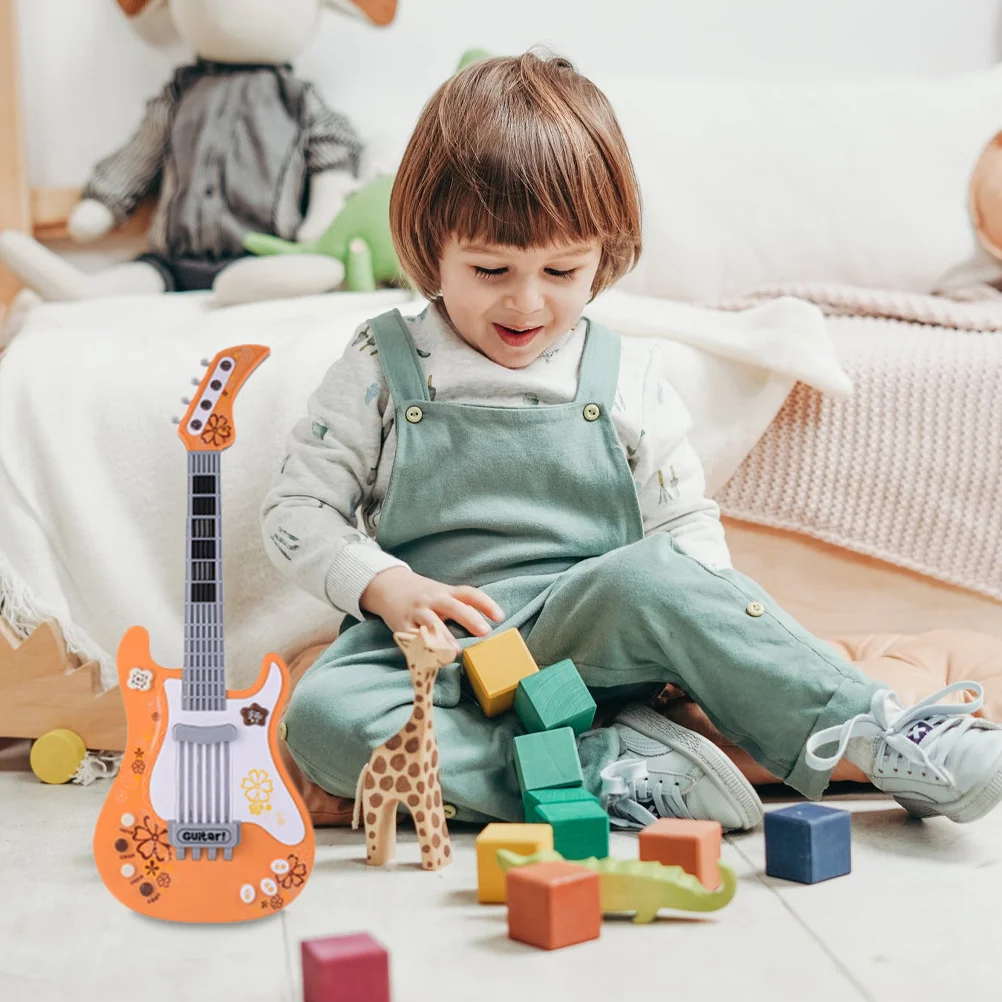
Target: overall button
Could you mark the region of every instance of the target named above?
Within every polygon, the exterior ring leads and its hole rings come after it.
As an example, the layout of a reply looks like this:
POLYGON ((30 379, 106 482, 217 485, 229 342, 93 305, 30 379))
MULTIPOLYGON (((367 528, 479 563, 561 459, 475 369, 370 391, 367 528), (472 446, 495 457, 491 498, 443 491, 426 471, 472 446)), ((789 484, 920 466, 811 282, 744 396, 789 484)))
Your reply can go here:
POLYGON ((446 819, 450 819, 455 818, 457 812, 455 806, 447 803, 443 804, 443 814, 446 819))
POLYGON ((423 418, 423 409, 417 406, 410 406, 405 412, 406 420, 411 423, 419 423, 423 418))
POLYGON ((761 602, 753 601, 746 607, 746 613, 750 616, 755 617, 759 617, 763 615, 765 611, 765 607, 761 602))
POLYGON ((278 735, 280 739, 285 740, 287 737, 288 730, 286 722, 284 720, 280 722, 278 729, 278 735))
POLYGON ((600 408, 597 404, 590 403, 584 406, 583 415, 586 421, 593 422, 599 418, 601 413, 600 408))

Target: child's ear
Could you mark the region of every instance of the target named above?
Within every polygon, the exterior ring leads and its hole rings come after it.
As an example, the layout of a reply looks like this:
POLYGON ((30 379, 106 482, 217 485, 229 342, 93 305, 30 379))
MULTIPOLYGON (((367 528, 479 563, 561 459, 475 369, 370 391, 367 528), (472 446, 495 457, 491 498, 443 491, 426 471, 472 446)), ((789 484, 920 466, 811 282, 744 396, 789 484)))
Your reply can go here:
POLYGON ((998 132, 986 145, 972 173, 969 185, 969 210, 973 226, 982 245, 996 258, 1002 258, 1002 132, 998 132))

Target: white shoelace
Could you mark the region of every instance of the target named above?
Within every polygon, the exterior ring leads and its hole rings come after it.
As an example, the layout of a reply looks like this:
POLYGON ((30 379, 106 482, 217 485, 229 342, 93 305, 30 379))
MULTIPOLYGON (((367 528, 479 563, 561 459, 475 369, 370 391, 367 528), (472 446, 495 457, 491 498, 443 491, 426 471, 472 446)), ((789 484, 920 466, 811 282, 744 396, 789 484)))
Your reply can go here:
POLYGON ((906 773, 912 775, 914 766, 919 766, 924 777, 929 771, 940 781, 949 782, 950 778, 943 768, 945 760, 957 741, 977 720, 972 714, 983 706, 983 688, 978 682, 960 681, 947 686, 894 716, 890 716, 888 711, 895 708, 888 698, 891 690, 883 690, 874 697, 871 712, 860 714, 842 724, 827 728, 812 735, 807 741, 805 759, 807 766, 820 771, 828 771, 842 759, 851 738, 879 736, 883 739, 879 764, 875 759, 873 768, 889 766, 895 772, 905 767, 906 773), (938 702, 943 696, 959 690, 974 692, 977 696, 973 701, 959 704, 946 704, 938 702), (836 742, 838 747, 833 755, 823 756, 816 754, 819 748, 836 742), (926 740, 927 735, 935 730, 939 731, 926 740))
POLYGON ((661 780, 651 782, 645 759, 623 759, 613 763, 602 771, 601 803, 610 816, 610 822, 615 827, 645 827, 661 818, 693 818, 685 804, 680 787, 674 784, 667 785, 661 780))

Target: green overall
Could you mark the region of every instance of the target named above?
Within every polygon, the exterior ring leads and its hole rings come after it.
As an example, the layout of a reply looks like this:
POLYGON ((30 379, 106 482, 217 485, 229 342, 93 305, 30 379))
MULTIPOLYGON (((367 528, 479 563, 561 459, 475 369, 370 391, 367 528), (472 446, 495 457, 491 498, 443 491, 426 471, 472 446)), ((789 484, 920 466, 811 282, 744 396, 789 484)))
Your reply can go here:
MULTIPOLYGON (((809 770, 802 757, 809 734, 868 710, 876 684, 784 613, 760 587, 737 571, 710 569, 691 557, 665 532, 645 537, 635 486, 611 417, 619 370, 619 336, 589 320, 577 395, 571 403, 528 406, 485 406, 430 400, 422 365, 398 310, 370 321, 395 411, 396 455, 375 538, 384 549, 407 562, 416 573, 453 585, 474 585, 489 594, 507 614, 491 634, 517 627, 541 668, 570 657, 597 701, 652 694, 669 682, 679 686, 704 709, 717 727, 772 772, 812 799, 820 796, 830 775, 809 770)), ((288 746, 305 776, 332 793, 350 798, 371 751, 404 726, 412 706, 412 688, 402 654, 382 620, 367 613, 362 622, 347 618, 341 634, 299 681, 285 716, 288 746)), ((524 812, 513 757, 513 738, 525 731, 513 711, 488 720, 462 680, 460 662, 442 668, 433 694, 443 794, 460 821, 521 820, 524 812)), ((579 750, 587 787, 598 793, 600 771, 619 756, 617 731, 600 727, 580 737, 579 750)), ((481 641, 451 621, 448 625, 463 647, 481 641)))

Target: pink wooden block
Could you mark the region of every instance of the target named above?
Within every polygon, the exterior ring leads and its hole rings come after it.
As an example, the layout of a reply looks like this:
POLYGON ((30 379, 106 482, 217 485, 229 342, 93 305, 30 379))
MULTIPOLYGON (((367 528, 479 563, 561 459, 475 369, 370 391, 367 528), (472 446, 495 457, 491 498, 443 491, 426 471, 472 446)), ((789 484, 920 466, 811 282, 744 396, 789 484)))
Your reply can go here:
POLYGON ((301 945, 304 1002, 390 1002, 389 968, 387 951, 367 933, 310 940, 304 940, 301 945))

